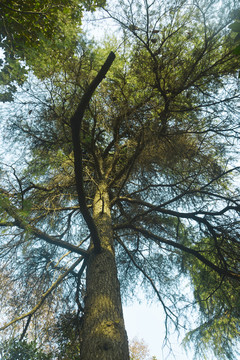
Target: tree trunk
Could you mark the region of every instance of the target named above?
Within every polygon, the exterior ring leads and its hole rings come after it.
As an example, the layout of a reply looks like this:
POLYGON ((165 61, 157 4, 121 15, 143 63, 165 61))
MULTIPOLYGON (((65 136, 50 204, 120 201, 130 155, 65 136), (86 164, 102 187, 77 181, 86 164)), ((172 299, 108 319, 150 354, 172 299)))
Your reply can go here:
POLYGON ((108 193, 104 184, 100 184, 95 196, 93 208, 93 217, 98 230, 102 249, 100 253, 92 252, 89 259, 87 270, 87 290, 85 300, 85 310, 83 322, 81 352, 81 360, 128 360, 129 358, 127 335, 125 329, 121 301, 119 281, 118 282, 113 239, 113 235, 108 193))

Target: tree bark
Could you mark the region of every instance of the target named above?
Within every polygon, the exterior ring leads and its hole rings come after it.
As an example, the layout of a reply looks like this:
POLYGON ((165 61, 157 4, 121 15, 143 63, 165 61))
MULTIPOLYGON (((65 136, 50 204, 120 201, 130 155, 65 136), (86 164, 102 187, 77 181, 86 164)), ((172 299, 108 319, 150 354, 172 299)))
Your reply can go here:
POLYGON ((102 182, 98 187, 95 197, 93 207, 93 218, 97 227, 101 244, 101 253, 95 252, 93 247, 90 255, 87 268, 87 289, 85 300, 85 307, 82 332, 81 360, 128 360, 129 358, 127 335, 125 329, 122 308, 119 282, 117 276, 113 238, 113 234, 109 204, 109 199, 106 187, 102 182))

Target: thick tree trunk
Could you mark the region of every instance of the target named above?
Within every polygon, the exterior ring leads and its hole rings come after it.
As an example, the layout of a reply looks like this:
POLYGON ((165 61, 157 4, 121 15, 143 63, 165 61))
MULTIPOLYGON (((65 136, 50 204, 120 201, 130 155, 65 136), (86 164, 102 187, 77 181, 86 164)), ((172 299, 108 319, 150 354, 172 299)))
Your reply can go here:
POLYGON ((114 249, 112 228, 108 194, 104 185, 100 184, 94 200, 93 217, 99 232, 102 250, 99 254, 92 251, 87 268, 87 291, 85 301, 85 311, 82 331, 81 360, 129 360, 127 335, 125 329, 121 301, 119 281, 118 282, 114 249))

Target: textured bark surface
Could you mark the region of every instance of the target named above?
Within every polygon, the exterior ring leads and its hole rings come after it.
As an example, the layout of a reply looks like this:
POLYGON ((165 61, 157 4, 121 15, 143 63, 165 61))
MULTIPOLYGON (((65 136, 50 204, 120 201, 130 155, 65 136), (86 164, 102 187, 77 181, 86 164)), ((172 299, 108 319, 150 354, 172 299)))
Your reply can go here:
POLYGON ((89 259, 87 271, 87 292, 85 300, 85 311, 82 334, 81 355, 81 360, 129 360, 127 335, 125 329, 122 310, 119 281, 118 282, 113 243, 113 237, 108 195, 103 185, 100 185, 94 200, 93 216, 98 229, 101 242, 102 251, 99 253, 92 252, 89 259))

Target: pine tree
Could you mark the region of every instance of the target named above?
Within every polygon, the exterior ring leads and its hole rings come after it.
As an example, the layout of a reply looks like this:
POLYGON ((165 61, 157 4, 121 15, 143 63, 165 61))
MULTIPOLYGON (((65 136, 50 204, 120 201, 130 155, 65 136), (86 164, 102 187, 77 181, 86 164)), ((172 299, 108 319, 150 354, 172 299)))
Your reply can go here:
POLYGON ((1 196, 1 275, 3 306, 8 317, 1 329, 7 331, 11 325, 22 338, 29 332, 46 344, 53 343, 57 320, 70 312, 80 340, 81 359, 124 360, 129 359, 127 339, 123 317, 120 291, 127 296, 140 282, 150 297, 155 296, 162 305, 168 322, 178 327, 191 304, 201 313, 200 321, 185 338, 196 340, 199 352, 212 349, 218 358, 234 358, 234 346, 238 335, 239 303, 239 191, 234 183, 234 176, 240 173, 232 153, 238 151, 239 122, 237 112, 239 98, 237 73, 238 63, 234 56, 227 16, 232 7, 229 1, 216 16, 217 2, 201 1, 197 2, 175 1, 163 2, 159 0, 152 3, 135 1, 134 6, 120 1, 117 19, 111 9, 104 9, 122 29, 123 39, 106 40, 105 47, 88 42, 82 36, 72 54, 62 63, 51 57, 33 60, 33 68, 40 79, 29 78, 22 88, 15 117, 9 117, 5 133, 14 148, 15 156, 11 166, 2 165, 1 196), (112 52, 116 43, 122 44, 117 53, 112 52), (186 283, 187 278, 189 284, 186 292, 180 284, 186 283))

